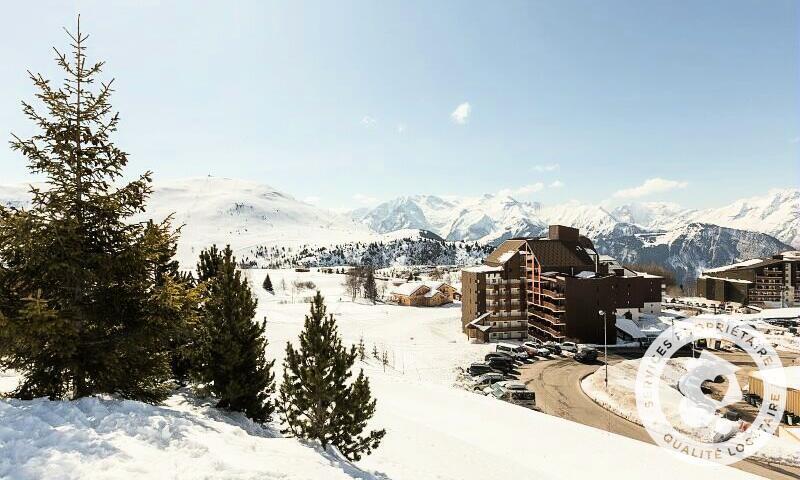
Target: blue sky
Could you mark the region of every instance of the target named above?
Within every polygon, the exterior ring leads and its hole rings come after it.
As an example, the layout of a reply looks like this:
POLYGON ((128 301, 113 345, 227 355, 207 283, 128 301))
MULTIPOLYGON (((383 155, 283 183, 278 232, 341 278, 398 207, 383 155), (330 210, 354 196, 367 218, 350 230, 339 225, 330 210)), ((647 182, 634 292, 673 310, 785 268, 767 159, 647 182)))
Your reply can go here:
MULTIPOLYGON (((13 40, 0 44, 0 132, 26 134, 32 129, 20 111, 19 100, 33 98, 27 69, 58 79, 50 47, 67 48, 62 26, 72 27, 78 11, 89 34, 89 57, 107 60, 106 78, 116 77, 115 106, 123 116, 117 143, 131 154, 130 171, 154 170, 157 179, 212 175, 252 179, 329 207, 354 207, 399 195, 421 193, 471 195, 504 191, 522 199, 554 203, 572 199, 587 202, 673 200, 688 207, 719 206, 733 199, 800 184, 800 2, 792 0, 618 1, 388 2, 165 2, 132 0, 125 2, 18 2, 4 6, 4 38, 13 40)), ((28 180, 24 159, 6 147, 0 148, 0 184, 28 180)))

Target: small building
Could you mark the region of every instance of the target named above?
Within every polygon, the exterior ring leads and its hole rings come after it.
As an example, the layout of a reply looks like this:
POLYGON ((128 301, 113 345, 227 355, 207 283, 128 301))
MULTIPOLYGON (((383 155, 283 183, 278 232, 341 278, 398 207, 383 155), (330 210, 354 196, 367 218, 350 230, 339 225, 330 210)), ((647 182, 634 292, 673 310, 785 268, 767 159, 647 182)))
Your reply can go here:
POLYGON ((788 367, 771 369, 769 370, 755 370, 749 374, 748 389, 749 396, 759 402, 764 401, 766 389, 768 394, 770 390, 785 391, 786 393, 785 414, 783 420, 788 422, 793 425, 800 423, 800 366, 790 366, 788 367))
POLYGON ((460 298, 460 293, 453 287, 447 283, 435 281, 412 281, 393 287, 390 292, 390 300, 398 305, 409 306, 420 306, 433 307, 451 303, 458 298, 460 298))

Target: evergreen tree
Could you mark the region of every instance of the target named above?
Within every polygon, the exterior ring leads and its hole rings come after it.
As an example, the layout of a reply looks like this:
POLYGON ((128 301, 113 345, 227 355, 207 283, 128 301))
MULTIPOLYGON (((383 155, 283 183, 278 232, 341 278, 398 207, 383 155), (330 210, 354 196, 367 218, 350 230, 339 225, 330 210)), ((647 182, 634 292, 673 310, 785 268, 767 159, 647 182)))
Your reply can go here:
POLYGON ((376 402, 371 396, 369 382, 362 372, 350 383, 351 371, 357 355, 354 345, 349 351, 342 344, 333 315, 326 316, 326 309, 322 295, 317 291, 299 339, 300 347, 297 351, 287 342, 283 381, 280 389, 279 406, 284 421, 287 426, 285 432, 301 438, 318 440, 325 449, 329 444, 337 447, 341 453, 351 460, 359 460, 362 454, 368 454, 377 447, 385 434, 384 430, 365 432, 367 421, 374 415, 376 402))
POLYGON ((206 291, 201 311, 207 334, 207 339, 200 376, 208 385, 208 390, 218 398, 218 407, 241 412, 257 422, 267 422, 275 408, 270 398, 275 389, 272 368, 275 361, 267 362, 265 358, 266 339, 264 338, 265 322, 254 322, 257 302, 253 296, 247 281, 236 267, 236 260, 229 246, 221 253, 214 247, 202 252, 198 271, 204 270, 202 266, 216 265, 216 275, 206 281, 206 291))
POLYGON ((274 290, 269 274, 267 274, 262 285, 265 290, 270 293, 274 293, 274 290))
POLYGON ((363 338, 363 336, 361 336, 359 340, 359 342, 357 346, 357 351, 359 360, 363 362, 364 361, 366 360, 366 353, 365 346, 363 338))
POLYGON ((202 250, 199 256, 197 267, 198 282, 207 282, 211 279, 215 278, 220 269, 223 262, 223 255, 219 250, 215 244, 210 247, 202 250))
POLYGON ((378 294, 376 281, 374 275, 374 271, 372 267, 367 267, 365 273, 363 289, 365 298, 369 299, 374 305, 378 297, 378 294))
POLYGON ((119 117, 110 104, 113 81, 97 84, 104 63, 87 64, 85 39, 78 22, 77 34, 70 34, 72 51, 71 57, 56 50, 56 63, 65 73, 65 82, 58 87, 39 74, 30 74, 42 108, 23 102, 23 112, 39 130, 27 140, 14 135, 10 146, 27 158, 30 172, 45 179, 46 187, 30 187, 31 203, 30 209, 0 208, 0 367, 19 370, 24 378, 14 394, 18 397, 75 398, 100 393, 115 393, 127 398, 156 402, 166 397, 171 387, 170 349, 193 312, 191 289, 177 278, 177 264, 171 261, 178 237, 168 218, 160 223, 133 222, 132 217, 143 212, 151 190, 151 173, 145 173, 129 183, 121 182, 129 156, 109 138, 117 130, 119 117))

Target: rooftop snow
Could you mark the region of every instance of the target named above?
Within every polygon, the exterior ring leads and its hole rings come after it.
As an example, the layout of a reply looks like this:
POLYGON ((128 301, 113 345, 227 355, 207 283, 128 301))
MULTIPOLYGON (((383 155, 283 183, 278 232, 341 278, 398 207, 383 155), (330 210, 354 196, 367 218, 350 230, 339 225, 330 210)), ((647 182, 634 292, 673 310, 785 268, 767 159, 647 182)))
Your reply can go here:
POLYGON ((712 273, 721 272, 737 268, 752 266, 761 263, 764 259, 757 258, 755 259, 751 259, 729 265, 724 266, 710 269, 704 271, 704 273, 712 273))

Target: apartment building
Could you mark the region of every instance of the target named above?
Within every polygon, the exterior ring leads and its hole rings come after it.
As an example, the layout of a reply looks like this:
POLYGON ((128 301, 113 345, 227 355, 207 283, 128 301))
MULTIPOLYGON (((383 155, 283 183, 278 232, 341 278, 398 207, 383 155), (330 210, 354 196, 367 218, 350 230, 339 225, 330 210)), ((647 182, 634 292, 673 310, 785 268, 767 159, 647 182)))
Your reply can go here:
POLYGON ((697 278, 697 287, 698 295, 711 300, 743 304, 754 304, 770 308, 800 306, 800 251, 789 251, 771 257, 752 259, 726 266, 706 270, 697 278))
POLYGON ((611 343, 616 339, 616 315, 632 318, 643 312, 656 312, 661 308, 662 278, 631 271, 623 267, 612 259, 599 255, 589 239, 581 235, 577 229, 558 225, 551 225, 546 238, 514 239, 506 241, 488 256, 483 265, 462 270, 462 326, 468 337, 482 342, 510 339, 536 338, 547 341, 575 340, 587 343, 602 343, 607 340, 611 343))

